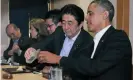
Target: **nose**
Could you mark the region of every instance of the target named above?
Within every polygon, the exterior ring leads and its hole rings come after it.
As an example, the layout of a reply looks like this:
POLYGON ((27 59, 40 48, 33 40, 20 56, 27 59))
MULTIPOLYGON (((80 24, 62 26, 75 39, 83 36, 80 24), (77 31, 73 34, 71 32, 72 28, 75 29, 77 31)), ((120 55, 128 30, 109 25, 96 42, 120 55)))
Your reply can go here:
POLYGON ((65 30, 69 29, 68 23, 67 25, 66 23, 61 26, 63 26, 65 30))
POLYGON ((65 25, 64 28, 66 30, 69 28, 67 27, 69 26, 65 25))

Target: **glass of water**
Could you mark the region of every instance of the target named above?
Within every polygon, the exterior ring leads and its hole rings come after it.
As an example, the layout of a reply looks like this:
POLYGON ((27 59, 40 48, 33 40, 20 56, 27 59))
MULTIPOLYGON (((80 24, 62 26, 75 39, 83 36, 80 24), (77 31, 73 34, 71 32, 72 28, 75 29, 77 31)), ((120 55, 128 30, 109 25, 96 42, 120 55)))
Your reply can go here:
POLYGON ((62 68, 56 67, 50 67, 49 71, 46 73, 47 72, 43 72, 43 77, 47 78, 49 80, 63 80, 62 77, 62 68))
POLYGON ((54 67, 56 68, 52 68, 50 72, 51 74, 51 79, 49 80, 62 80, 62 68, 58 67, 54 67))

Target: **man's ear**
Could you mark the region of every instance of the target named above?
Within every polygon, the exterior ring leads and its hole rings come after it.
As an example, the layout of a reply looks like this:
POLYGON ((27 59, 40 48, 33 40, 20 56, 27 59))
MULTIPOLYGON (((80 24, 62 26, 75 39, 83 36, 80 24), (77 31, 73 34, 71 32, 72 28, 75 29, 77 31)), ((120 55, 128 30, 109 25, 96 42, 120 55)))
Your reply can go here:
POLYGON ((17 28, 17 31, 20 32, 20 30, 21 29, 17 28))
POLYGON ((106 11, 105 10, 103 18, 104 20, 108 18, 109 17, 109 13, 110 12, 106 11))
POLYGON ((57 27, 60 26, 61 26, 61 22, 58 22, 57 27))
POLYGON ((20 35, 21 33, 19 28, 17 28, 17 35, 20 35))
POLYGON ((84 21, 82 21, 79 26, 79 28, 82 28, 84 24, 84 21))

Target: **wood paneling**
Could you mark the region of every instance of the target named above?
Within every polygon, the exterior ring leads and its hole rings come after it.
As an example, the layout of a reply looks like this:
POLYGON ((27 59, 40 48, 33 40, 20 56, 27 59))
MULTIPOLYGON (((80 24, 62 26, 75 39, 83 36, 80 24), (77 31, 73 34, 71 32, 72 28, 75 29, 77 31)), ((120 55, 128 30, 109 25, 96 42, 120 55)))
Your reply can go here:
POLYGON ((129 0, 117 0, 117 29, 121 29, 124 30, 129 36, 129 0))
POLYGON ((54 8, 54 0, 49 0, 49 5, 48 3, 49 10, 55 9, 54 8))

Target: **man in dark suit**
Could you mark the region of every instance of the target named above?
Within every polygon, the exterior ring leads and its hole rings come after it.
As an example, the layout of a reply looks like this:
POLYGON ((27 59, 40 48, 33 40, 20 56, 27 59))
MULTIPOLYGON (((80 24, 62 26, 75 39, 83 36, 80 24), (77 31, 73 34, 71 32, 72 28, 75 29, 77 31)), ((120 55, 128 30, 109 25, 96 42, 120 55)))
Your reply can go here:
POLYGON ((13 62, 17 62, 21 64, 25 64, 25 61, 24 56, 22 50, 20 50, 18 43, 19 39, 20 41, 21 36, 22 36, 19 28, 14 24, 8 24, 6 28, 6 30, 7 36, 11 39, 9 45, 9 47, 5 50, 3 55, 5 59, 9 60, 7 59, 11 58, 13 62))
MULTIPOLYGON (((94 39, 94 48, 92 54, 89 56, 82 56, 79 58, 65 57, 61 57, 54 54, 51 54, 47 52, 43 52, 46 54, 42 56, 44 56, 45 57, 44 62, 47 63, 60 64, 65 70, 65 68, 70 70, 71 71, 76 71, 81 74, 84 75, 88 76, 89 79, 87 80, 131 80, 132 70, 132 51, 131 44, 127 35, 124 31, 120 30, 116 30, 111 24, 114 14, 114 8, 111 2, 107 0, 93 0, 88 7, 88 9, 86 19, 88 25, 89 31, 93 32, 95 34, 94 39), (52 57, 52 59, 50 58, 48 57, 52 57)), ((86 53, 91 54, 89 53, 91 52, 85 51, 86 53)), ((83 51, 82 53, 84 53, 83 51)))
MULTIPOLYGON (((88 56, 88 54, 84 53, 86 54, 78 53, 83 50, 85 50, 83 49, 89 50, 87 46, 93 42, 91 35, 83 29, 84 14, 82 9, 79 7, 73 4, 69 4, 69 5, 64 6, 61 11, 62 21, 61 19, 62 25, 62 26, 57 27, 56 31, 52 34, 49 36, 53 38, 46 47, 48 48, 46 49, 45 50, 47 50, 47 52, 54 54, 56 54, 62 57, 64 56, 66 57, 70 57, 77 58, 81 56, 81 55, 88 56)), ((82 74, 79 74, 73 71, 71 71, 67 72, 67 69, 64 69, 64 73, 72 77, 73 80, 80 80, 85 79, 85 76, 82 76, 82 74), (80 77, 77 77, 78 76, 80 77)), ((41 43, 37 48, 35 44, 32 49, 30 48, 26 51, 25 56, 27 60, 30 56, 30 53, 29 53, 33 48, 39 49, 38 48, 40 49, 41 46, 43 46, 47 43, 44 39, 44 43, 41 43)), ((41 49, 42 51, 40 51, 39 56, 41 57, 41 61, 39 58, 39 63, 43 63, 43 59, 44 59, 43 55, 45 55, 44 51, 44 49, 42 47, 41 49)), ((52 60, 52 57, 48 57, 51 58, 52 60)))
POLYGON ((61 22, 60 24, 60 14, 59 16, 60 12, 60 9, 54 9, 49 11, 48 11, 45 16, 45 18, 44 18, 47 25, 47 29, 49 33, 50 34, 51 34, 55 31, 58 26, 60 26, 61 22))

